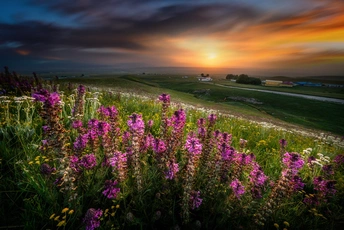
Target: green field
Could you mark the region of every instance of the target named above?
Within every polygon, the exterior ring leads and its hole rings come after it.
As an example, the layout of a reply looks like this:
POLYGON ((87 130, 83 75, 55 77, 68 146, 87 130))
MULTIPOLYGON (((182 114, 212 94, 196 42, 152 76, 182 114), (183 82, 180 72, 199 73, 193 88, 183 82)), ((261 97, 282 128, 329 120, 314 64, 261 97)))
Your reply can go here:
MULTIPOLYGON (((343 105, 287 96, 229 88, 198 82, 195 75, 187 78, 183 78, 179 75, 175 76, 163 75, 139 75, 111 76, 107 76, 97 76, 85 78, 75 78, 62 81, 76 82, 101 87, 118 88, 130 90, 143 94, 154 95, 165 92, 170 94, 178 100, 193 104, 193 105, 209 107, 227 113, 235 115, 242 116, 251 120, 268 121, 286 126, 291 125, 297 125, 304 128, 313 129, 317 131, 331 132, 337 135, 344 135, 344 119, 342 115, 344 111, 343 105), (244 99, 252 99, 253 97, 259 104, 248 102, 244 99), (233 100, 233 98, 239 98, 242 100, 233 100)), ((338 98, 343 98, 343 89, 339 88, 326 88, 306 87, 284 88, 256 86, 250 86, 232 83, 224 80, 215 80, 216 83, 263 89, 276 90, 286 92, 301 93, 310 95, 331 97, 338 98)))

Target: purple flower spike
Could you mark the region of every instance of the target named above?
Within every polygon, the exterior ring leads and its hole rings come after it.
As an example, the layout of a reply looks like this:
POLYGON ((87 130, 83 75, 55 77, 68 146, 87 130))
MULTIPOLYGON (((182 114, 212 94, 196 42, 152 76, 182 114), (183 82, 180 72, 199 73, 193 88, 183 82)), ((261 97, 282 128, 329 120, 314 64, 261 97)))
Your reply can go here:
POLYGON ((127 121, 127 125, 128 125, 131 132, 136 133, 140 135, 143 135, 144 131, 144 123, 142 119, 142 115, 134 113, 130 116, 128 117, 131 118, 127 121))
POLYGON ((168 167, 168 171, 165 173, 166 179, 172 180, 175 176, 178 171, 179 171, 179 167, 178 163, 175 163, 174 161, 170 161, 172 162, 169 162, 168 167))
POLYGON ((289 152, 285 153, 282 161, 288 168, 292 170, 295 175, 299 169, 303 167, 304 163, 304 161, 298 153, 287 153, 289 152))
POLYGON ((96 158, 94 154, 88 154, 84 156, 83 156, 79 162, 79 166, 83 167, 84 168, 89 170, 93 168, 97 165, 96 158))
POLYGON ((210 124, 215 124, 215 122, 217 118, 215 114, 210 114, 208 117, 208 122, 209 120, 210 124))
POLYGON ((53 105, 60 103, 60 99, 61 101, 59 94, 55 92, 51 93, 47 99, 47 101, 46 102, 50 104, 51 106, 55 106, 53 105))
POLYGON ((202 203, 202 199, 200 197, 200 191, 192 191, 191 194, 190 198, 191 208, 193 210, 197 208, 199 208, 199 207, 202 203))
POLYGON ((188 135, 185 145, 185 147, 188 151, 190 153, 194 155, 198 155, 201 154, 202 150, 202 145, 199 140, 198 138, 194 137, 194 134, 192 133, 188 135))
POLYGON ((244 187, 238 179, 233 180, 230 184, 231 188, 232 188, 235 195, 239 200, 241 196, 245 193, 245 189, 244 187))
POLYGON ((287 145, 287 141, 284 139, 282 139, 278 142, 280 143, 280 147, 284 149, 287 145))
POLYGON ((120 188, 119 188, 115 186, 119 183, 116 181, 106 180, 105 183, 105 190, 102 192, 104 196, 105 196, 109 199, 115 199, 120 192, 120 188))
POLYGON ((78 120, 75 120, 72 125, 72 128, 77 129, 81 127, 82 127, 83 123, 82 125, 82 121, 78 120))
POLYGON ((101 217, 103 213, 101 209, 95 210, 97 209, 91 208, 89 209, 88 209, 83 220, 83 221, 86 225, 86 230, 94 230, 94 229, 99 227, 100 225, 100 217, 101 217))
POLYGON ((159 100, 163 102, 164 103, 170 103, 170 95, 166 94, 162 94, 159 96, 159 100))
POLYGON ((154 138, 153 145, 153 150, 154 152, 159 154, 164 152, 165 150, 166 152, 166 146, 164 142, 164 141, 161 140, 156 138, 155 140, 154 138))

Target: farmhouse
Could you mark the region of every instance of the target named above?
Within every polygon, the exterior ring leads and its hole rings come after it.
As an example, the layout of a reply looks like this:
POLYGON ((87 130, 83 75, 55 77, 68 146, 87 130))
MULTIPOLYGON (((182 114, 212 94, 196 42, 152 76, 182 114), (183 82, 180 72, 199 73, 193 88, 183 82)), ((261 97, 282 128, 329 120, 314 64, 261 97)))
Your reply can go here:
POLYGON ((198 80, 204 82, 208 82, 214 80, 210 77, 199 77, 198 80))

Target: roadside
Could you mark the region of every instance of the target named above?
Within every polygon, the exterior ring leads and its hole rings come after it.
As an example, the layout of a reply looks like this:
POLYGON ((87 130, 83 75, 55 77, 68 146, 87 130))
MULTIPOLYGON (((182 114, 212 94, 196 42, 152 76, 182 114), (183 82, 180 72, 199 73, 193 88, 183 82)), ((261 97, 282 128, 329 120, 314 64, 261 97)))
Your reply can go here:
POLYGON ((214 85, 222 87, 238 89, 252 91, 262 92, 276 94, 290 96, 297 97, 314 100, 329 102, 344 104, 344 100, 342 99, 331 98, 325 97, 315 96, 300 94, 292 93, 282 92, 267 90, 256 89, 240 87, 230 86, 219 84, 217 83, 203 82, 201 83, 214 85))

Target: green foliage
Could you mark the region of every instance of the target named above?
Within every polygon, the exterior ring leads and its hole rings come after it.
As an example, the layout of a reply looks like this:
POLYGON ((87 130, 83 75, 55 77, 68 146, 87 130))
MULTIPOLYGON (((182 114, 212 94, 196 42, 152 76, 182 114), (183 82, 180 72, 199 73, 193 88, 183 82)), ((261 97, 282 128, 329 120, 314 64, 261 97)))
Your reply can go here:
MULTIPOLYGON (((34 103, 28 98, 17 104, 14 97, 6 98, 9 102, 1 102, 0 149, 1 182, 0 186, 2 219, 0 219, 1 227, 21 226, 27 229, 84 229, 83 219, 88 208, 100 208, 103 212, 100 229, 160 229, 167 228, 206 229, 259 228, 253 221, 255 212, 262 206, 274 187, 266 184, 262 199, 253 199, 249 190, 239 199, 234 196, 229 181, 215 180, 209 192, 205 192, 211 179, 211 166, 205 164, 196 168, 193 189, 200 190, 203 201, 200 207, 190 211, 190 221, 185 223, 180 215, 187 163, 186 150, 179 146, 174 153, 181 169, 175 180, 166 180, 159 167, 154 151, 148 150, 140 155, 143 190, 137 190, 134 174, 129 170, 127 179, 119 183, 120 193, 115 199, 107 199, 102 193, 104 189, 104 180, 117 179, 112 169, 101 165, 107 150, 101 146, 92 150, 97 157, 97 166, 89 171, 85 170, 77 178, 76 199, 69 199, 73 191, 62 193, 54 183, 56 175, 42 175, 40 166, 46 162, 58 169, 62 165, 61 161, 41 151, 44 121, 40 118, 39 113, 42 108, 39 102, 34 103)), ((183 131, 182 146, 184 146, 186 135, 192 131, 197 133, 197 122, 200 117, 207 118, 210 113, 216 113, 218 117, 213 129, 232 134, 231 146, 239 152, 254 153, 257 162, 272 182, 276 182, 280 177, 282 169, 279 140, 283 138, 288 141, 287 151, 292 152, 299 152, 306 161, 310 155, 318 158, 321 165, 327 163, 316 153, 321 153, 331 160, 338 154, 343 153, 343 141, 331 137, 306 135, 284 129, 225 115, 215 111, 183 104, 172 104, 167 113, 170 118, 175 110, 182 108, 186 111, 186 123, 183 131), (239 145, 241 138, 249 141, 244 147, 239 145), (313 149, 304 152, 308 147, 313 149)), ((305 165, 300 174, 306 184, 305 189, 283 200, 274 214, 265 223, 266 229, 274 229, 274 223, 287 227, 285 221, 293 229, 321 229, 325 227, 335 229, 339 227, 343 218, 343 194, 344 182, 342 176, 343 168, 336 168, 331 178, 337 181, 336 188, 338 193, 317 207, 309 207, 302 202, 306 194, 316 194, 312 181, 315 176, 324 175, 318 164, 312 167, 305 165)), ((149 132, 155 137, 161 137, 161 105, 157 100, 119 91, 98 91, 91 89, 86 92, 83 122, 84 128, 90 119, 101 119, 98 109, 102 106, 116 106, 118 113, 117 127, 123 132, 128 130, 128 117, 134 113, 141 114, 146 125, 149 120, 153 120, 153 125, 149 132)), ((65 85, 59 86, 65 93, 60 95, 63 102, 60 115, 67 139, 65 149, 72 149, 73 144, 79 133, 72 128, 73 118, 72 113, 75 102, 75 93, 65 85)), ((251 168, 243 168, 239 178, 245 186, 249 187, 248 175, 251 168)), ((212 163, 217 150, 215 146, 210 153, 209 159, 212 163)), ((125 150, 122 137, 118 136, 120 150, 125 150)), ((227 177, 237 173, 233 164, 227 177)), ((82 155, 91 153, 91 148, 86 148, 82 155)))

